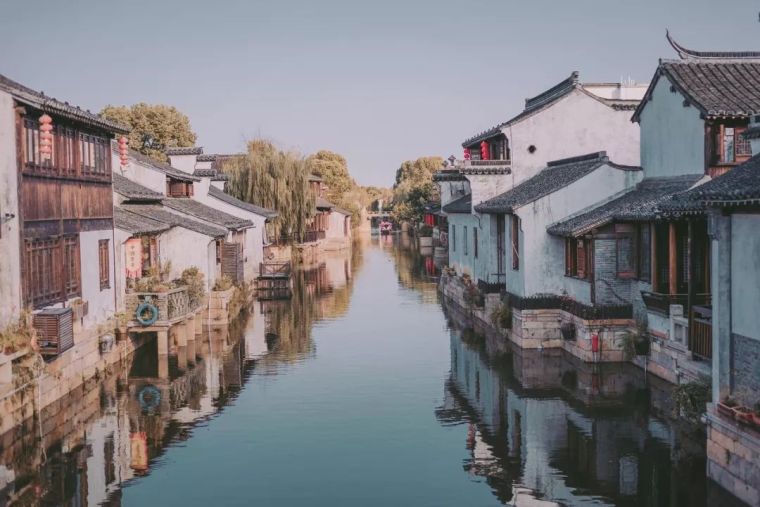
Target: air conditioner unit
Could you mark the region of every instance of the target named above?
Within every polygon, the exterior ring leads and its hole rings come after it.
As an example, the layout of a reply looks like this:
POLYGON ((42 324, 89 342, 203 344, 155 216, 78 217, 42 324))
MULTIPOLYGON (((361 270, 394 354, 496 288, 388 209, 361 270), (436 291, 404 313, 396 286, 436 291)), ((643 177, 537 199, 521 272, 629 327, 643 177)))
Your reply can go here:
POLYGON ((73 347, 74 343, 73 334, 73 317, 71 308, 54 308, 43 310, 33 316, 33 325, 38 334, 38 342, 40 349, 40 353, 45 356, 54 357, 73 347))

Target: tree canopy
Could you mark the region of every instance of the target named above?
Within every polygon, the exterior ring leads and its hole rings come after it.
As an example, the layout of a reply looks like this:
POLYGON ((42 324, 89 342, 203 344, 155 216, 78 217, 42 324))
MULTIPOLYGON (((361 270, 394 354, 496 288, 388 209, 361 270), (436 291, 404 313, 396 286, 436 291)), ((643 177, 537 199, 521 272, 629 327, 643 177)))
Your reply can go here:
POLYGON ((279 150, 273 143, 266 140, 257 139, 248 142, 247 153, 239 157, 232 157, 222 162, 222 170, 231 176, 227 188, 230 193, 239 199, 278 211, 279 216, 273 220, 274 234, 279 235, 294 235, 301 237, 306 230, 315 210, 315 197, 309 188, 309 169, 305 159, 299 153, 279 150))
POLYGON ((195 145, 197 136, 192 128, 188 117, 174 107, 160 104, 153 105, 144 103, 140 103, 130 106, 118 106, 108 105, 100 113, 103 117, 130 127, 129 142, 130 147, 158 161, 166 162, 165 149, 171 147, 190 147, 195 145))
POLYGON ((441 168, 444 160, 440 157, 422 157, 412 161, 404 161, 396 172, 396 179, 393 189, 393 219, 399 223, 405 221, 415 223, 421 222, 425 206, 430 202, 440 202, 440 196, 439 190, 432 178, 433 174, 441 168))

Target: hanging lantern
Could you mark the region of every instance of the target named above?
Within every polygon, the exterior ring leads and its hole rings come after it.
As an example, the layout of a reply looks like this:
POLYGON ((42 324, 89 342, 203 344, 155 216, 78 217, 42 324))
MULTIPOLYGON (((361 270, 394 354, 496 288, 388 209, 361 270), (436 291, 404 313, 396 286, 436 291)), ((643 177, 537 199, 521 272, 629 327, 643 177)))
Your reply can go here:
POLYGON ((489 146, 487 142, 483 141, 480 146, 481 148, 481 160, 489 160, 489 146))
POLYGON ((53 135, 52 132, 53 128, 52 123, 52 119, 48 114, 44 113, 39 119, 40 140, 39 149, 41 160, 50 160, 52 156, 53 135))
POLYGON ((470 148, 464 148, 464 160, 470 160, 471 158, 470 148))
POLYGON ((123 136, 118 140, 119 148, 120 166, 125 167, 128 163, 128 141, 127 137, 123 136))

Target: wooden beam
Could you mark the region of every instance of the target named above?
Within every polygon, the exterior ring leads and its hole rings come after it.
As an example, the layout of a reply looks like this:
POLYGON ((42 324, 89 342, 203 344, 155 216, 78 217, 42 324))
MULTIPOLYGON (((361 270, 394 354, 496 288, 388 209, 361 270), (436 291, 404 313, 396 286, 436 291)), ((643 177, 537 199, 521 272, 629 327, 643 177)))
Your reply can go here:
POLYGON ((669 294, 677 294, 677 253, 676 230, 676 223, 671 221, 668 225, 669 227, 669 246, 668 250, 669 258, 669 269, 668 273, 669 281, 669 294))

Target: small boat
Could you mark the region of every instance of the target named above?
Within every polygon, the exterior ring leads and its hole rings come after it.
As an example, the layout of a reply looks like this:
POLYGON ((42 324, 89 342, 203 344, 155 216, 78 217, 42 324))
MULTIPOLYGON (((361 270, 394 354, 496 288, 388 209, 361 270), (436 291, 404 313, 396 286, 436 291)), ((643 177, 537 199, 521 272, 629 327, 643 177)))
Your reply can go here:
POLYGON ((391 222, 384 220, 379 224, 379 229, 381 234, 383 235, 387 235, 391 233, 393 227, 391 222))

